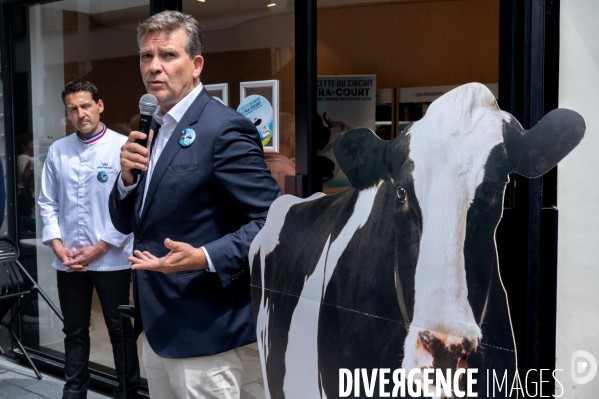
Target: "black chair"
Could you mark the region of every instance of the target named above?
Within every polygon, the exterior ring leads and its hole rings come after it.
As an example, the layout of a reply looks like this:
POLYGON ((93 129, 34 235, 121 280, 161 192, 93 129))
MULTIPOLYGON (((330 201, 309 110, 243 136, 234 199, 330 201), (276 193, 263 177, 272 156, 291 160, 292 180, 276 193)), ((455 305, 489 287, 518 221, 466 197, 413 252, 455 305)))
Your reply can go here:
MULTIPOLYGON (((6 327, 22 352, 33 369, 38 379, 42 380, 42 376, 26 351, 18 337, 12 329, 13 324, 17 321, 20 314, 37 293, 47 302, 50 307, 63 322, 64 320, 62 314, 21 264, 18 260, 19 256, 19 249, 11 239, 4 238, 0 240, 0 326, 6 327), (16 311, 12 314, 9 322, 3 322, 2 320, 19 300, 21 300, 16 311)), ((4 349, 0 346, 0 353, 4 354, 4 349)))

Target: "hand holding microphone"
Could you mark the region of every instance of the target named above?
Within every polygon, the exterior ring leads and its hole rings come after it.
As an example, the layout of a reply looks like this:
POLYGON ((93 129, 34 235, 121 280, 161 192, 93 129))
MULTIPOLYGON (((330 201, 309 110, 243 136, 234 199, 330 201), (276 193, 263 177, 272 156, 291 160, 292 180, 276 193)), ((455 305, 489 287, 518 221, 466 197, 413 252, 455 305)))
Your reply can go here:
POLYGON ((139 130, 130 132, 128 141, 121 149, 121 165, 123 182, 126 187, 136 183, 139 175, 147 169, 149 157, 148 139, 152 117, 158 105, 156 97, 150 94, 146 94, 141 97, 139 104, 140 114, 139 130))

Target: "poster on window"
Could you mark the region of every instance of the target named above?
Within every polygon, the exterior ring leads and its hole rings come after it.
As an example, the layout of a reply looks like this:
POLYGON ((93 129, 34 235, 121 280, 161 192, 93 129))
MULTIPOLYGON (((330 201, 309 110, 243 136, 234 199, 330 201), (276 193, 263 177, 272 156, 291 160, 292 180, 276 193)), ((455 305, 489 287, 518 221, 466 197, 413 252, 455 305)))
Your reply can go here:
POLYGON ((350 129, 360 127, 375 130, 376 88, 376 75, 322 75, 317 77, 317 129, 315 138, 317 147, 317 169, 322 177, 324 192, 333 192, 350 185, 348 180, 339 167, 333 152, 333 142, 341 133, 350 129))
POLYGON ((273 109, 269 101, 265 97, 258 95, 250 95, 242 100, 237 110, 240 113, 248 118, 254 125, 258 131, 263 147, 265 147, 270 143, 273 136, 273 109))

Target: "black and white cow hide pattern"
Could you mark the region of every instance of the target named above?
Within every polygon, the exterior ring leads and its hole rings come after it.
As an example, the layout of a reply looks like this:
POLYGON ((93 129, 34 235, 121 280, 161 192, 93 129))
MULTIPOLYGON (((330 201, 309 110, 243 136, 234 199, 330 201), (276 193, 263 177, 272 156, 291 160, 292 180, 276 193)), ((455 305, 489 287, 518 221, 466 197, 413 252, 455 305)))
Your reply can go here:
POLYGON ((407 128, 393 141, 382 141, 369 129, 354 129, 341 134, 334 144, 335 158, 353 186, 335 195, 316 194, 306 200, 284 195, 272 205, 265 225, 251 245, 252 297, 266 394, 267 398, 331 398, 339 396, 339 368, 441 369, 478 368, 478 397, 485 397, 485 370, 490 369, 513 376, 516 369, 516 353, 506 296, 497 265, 495 231, 502 214, 504 193, 509 173, 516 172, 528 177, 538 177, 553 167, 581 142, 585 129, 584 119, 573 111, 558 108, 526 132, 511 115, 500 110, 491 92, 484 85, 473 83, 456 88, 431 104, 425 117, 407 128))

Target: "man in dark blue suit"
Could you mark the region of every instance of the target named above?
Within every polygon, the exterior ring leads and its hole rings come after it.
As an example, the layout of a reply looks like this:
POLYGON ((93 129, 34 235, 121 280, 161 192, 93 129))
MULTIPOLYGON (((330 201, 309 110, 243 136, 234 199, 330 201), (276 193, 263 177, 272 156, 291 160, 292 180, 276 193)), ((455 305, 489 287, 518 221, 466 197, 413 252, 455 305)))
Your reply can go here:
POLYGON ((175 11, 165 11, 146 20, 138 28, 141 73, 148 92, 157 96, 159 105, 154 116, 147 149, 134 141, 145 138, 144 133, 133 131, 121 152, 122 172, 110 195, 110 212, 113 225, 123 233, 134 232, 135 249, 132 261, 136 313, 135 328, 139 334, 143 330, 143 358, 152 398, 238 398, 241 384, 243 346, 256 341, 250 298, 248 252, 251 242, 264 223, 269 206, 281 194, 265 164, 259 135, 253 124, 235 111, 212 99, 199 81, 204 60, 201 56, 201 34, 197 21, 190 16, 175 11), (132 169, 143 170, 138 183, 134 181, 132 169))

